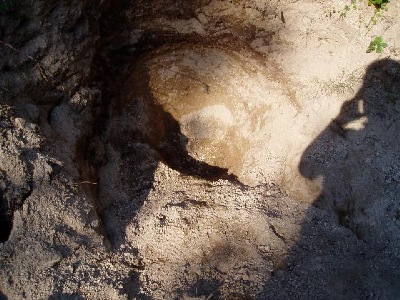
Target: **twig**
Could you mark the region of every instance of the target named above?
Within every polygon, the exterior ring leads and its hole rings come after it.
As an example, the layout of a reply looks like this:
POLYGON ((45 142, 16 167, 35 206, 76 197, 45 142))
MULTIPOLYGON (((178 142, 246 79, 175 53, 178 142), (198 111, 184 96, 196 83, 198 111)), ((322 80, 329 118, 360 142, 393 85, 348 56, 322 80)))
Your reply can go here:
POLYGON ((73 183, 78 184, 86 184, 97 185, 98 183, 97 182, 85 181, 77 181, 73 183))

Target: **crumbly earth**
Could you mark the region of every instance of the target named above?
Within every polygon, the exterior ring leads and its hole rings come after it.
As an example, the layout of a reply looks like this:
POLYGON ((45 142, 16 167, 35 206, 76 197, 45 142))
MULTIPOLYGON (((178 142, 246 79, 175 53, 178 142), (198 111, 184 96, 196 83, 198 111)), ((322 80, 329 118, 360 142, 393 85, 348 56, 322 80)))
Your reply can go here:
POLYGON ((12 3, 0 2, 0 75, 0 299, 400 299, 400 86, 400 2, 392 1, 374 26, 370 20, 374 9, 359 2, 357 9, 344 9, 348 1, 248 0, 170 0, 32 1, 22 0, 12 3), (382 54, 366 53, 370 40, 380 34, 388 44, 382 54))

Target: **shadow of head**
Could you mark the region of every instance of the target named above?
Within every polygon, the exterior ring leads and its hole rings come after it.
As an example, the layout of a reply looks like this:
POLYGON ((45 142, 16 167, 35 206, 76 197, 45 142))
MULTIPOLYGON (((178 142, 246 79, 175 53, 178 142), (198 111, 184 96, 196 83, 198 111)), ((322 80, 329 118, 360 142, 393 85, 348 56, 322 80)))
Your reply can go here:
POLYGON ((311 179, 315 179, 320 176, 330 175, 324 173, 320 164, 323 160, 327 160, 332 147, 332 143, 335 143, 334 150, 339 152, 338 148, 342 147, 347 147, 347 151, 351 148, 360 148, 365 141, 367 136, 376 134, 377 131, 384 133, 385 122, 389 122, 393 125, 397 120, 396 116, 400 108, 400 63, 391 59, 382 59, 374 62, 367 67, 363 80, 363 84, 355 96, 343 104, 339 114, 327 127, 307 148, 304 152, 299 167, 300 173, 306 178, 311 179))
POLYGON ((390 59, 382 59, 375 62, 368 66, 364 78, 362 86, 354 98, 344 103, 338 116, 335 120, 337 122, 342 126, 346 126, 348 123, 353 122, 362 118, 367 118, 372 114, 383 113, 387 112, 387 108, 396 104, 396 102, 400 102, 400 63, 390 59))
POLYGON ((362 86, 353 98, 344 103, 337 117, 311 142, 302 155, 299 169, 303 177, 310 179, 323 179, 320 193, 316 198, 312 197, 313 207, 309 209, 302 225, 302 236, 298 243, 286 258, 286 265, 294 266, 294 271, 289 269, 277 277, 270 280, 264 290, 268 296, 271 289, 274 293, 274 297, 281 299, 300 291, 299 286, 307 287, 307 297, 334 298, 367 298, 373 293, 388 298, 398 298, 399 285, 390 280, 397 278, 398 268, 393 263, 398 246, 397 242, 398 230, 396 215, 398 208, 399 169, 400 107, 400 63, 393 60, 383 59, 369 65, 364 76, 362 86), (363 126, 356 127, 354 122, 364 118, 363 126))

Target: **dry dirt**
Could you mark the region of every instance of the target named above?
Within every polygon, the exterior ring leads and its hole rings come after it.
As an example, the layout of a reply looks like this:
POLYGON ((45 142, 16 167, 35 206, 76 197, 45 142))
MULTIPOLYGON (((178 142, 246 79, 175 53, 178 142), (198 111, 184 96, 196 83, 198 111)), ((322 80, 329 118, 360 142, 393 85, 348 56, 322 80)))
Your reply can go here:
POLYGON ((20 0, 0 15, 0 299, 399 299, 400 295, 400 50, 400 2, 392 1, 377 24, 367 29, 373 8, 361 5, 342 14, 347 1, 251 0, 177 0, 36 1, 20 0), (389 45, 381 54, 365 52, 369 41, 380 34, 389 45))

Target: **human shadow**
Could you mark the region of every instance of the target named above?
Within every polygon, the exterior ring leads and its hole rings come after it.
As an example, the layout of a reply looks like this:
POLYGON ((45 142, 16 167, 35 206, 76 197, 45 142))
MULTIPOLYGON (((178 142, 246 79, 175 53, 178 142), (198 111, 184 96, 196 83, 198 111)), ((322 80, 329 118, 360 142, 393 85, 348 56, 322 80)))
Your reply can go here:
POLYGON ((400 295, 400 259, 398 250, 400 245, 400 120, 400 63, 390 59, 383 59, 374 62, 367 68, 362 86, 355 96, 344 103, 339 114, 306 149, 301 158, 299 169, 304 177, 311 180, 322 179, 322 191, 307 212, 302 227, 301 238, 292 248, 282 266, 276 269, 261 294, 261 299, 398 299, 400 295))
MULTIPOLYGON (((132 222, 153 188, 155 172, 160 162, 184 176, 192 176, 210 181, 224 179, 239 183, 235 175, 229 174, 228 169, 218 167, 196 159, 189 154, 187 149, 188 139, 181 131, 179 122, 155 100, 150 89, 150 81, 148 71, 144 66, 145 57, 140 57, 130 76, 119 92, 119 96, 113 100, 106 137, 106 163, 99 169, 99 200, 101 204, 101 217, 104 223, 108 238, 114 249, 118 249, 126 241, 125 236, 126 227, 132 222)), ((163 216, 160 216, 160 225, 163 221, 163 216)))
POLYGON ((0 300, 7 300, 8 299, 0 290, 0 300))

